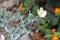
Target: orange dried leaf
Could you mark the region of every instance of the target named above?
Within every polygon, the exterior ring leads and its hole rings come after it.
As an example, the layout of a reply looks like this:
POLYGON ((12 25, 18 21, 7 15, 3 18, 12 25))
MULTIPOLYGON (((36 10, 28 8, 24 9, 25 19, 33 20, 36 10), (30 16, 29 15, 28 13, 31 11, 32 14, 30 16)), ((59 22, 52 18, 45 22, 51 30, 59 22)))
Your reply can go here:
POLYGON ((55 13, 60 13, 60 8, 55 8, 55 13))
POLYGON ((30 36, 36 40, 45 40, 45 38, 43 38, 38 34, 40 33, 34 33, 30 36))
POLYGON ((52 37, 52 40, 58 40, 60 39, 56 36, 52 37))
POLYGON ((54 33, 56 32, 56 29, 54 28, 52 28, 51 32, 54 33))
POLYGON ((25 9, 22 4, 21 6, 20 4, 19 9, 21 11, 25 10, 25 9))
POLYGON ((38 34, 36 33, 32 35, 34 36, 33 37, 37 40, 41 39, 40 38, 38 34))

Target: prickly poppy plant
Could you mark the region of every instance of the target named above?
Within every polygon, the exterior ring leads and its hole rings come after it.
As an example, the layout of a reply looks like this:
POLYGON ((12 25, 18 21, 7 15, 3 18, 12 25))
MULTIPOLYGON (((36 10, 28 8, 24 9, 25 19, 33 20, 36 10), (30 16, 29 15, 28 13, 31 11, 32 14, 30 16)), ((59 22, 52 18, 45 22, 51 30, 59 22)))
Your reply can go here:
POLYGON ((0 3, 0 40, 59 40, 60 36, 60 7, 59 3, 60 5, 60 0, 1 0, 0 3))

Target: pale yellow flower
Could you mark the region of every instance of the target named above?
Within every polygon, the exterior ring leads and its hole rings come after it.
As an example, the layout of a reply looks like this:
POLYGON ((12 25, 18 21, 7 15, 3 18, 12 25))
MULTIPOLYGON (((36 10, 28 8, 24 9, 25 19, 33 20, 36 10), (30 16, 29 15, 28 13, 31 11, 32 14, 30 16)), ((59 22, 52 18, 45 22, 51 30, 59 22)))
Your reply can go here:
POLYGON ((39 10, 38 11, 37 9, 38 13, 39 16, 44 18, 47 14, 47 11, 45 9, 44 11, 42 7, 41 6, 39 10))

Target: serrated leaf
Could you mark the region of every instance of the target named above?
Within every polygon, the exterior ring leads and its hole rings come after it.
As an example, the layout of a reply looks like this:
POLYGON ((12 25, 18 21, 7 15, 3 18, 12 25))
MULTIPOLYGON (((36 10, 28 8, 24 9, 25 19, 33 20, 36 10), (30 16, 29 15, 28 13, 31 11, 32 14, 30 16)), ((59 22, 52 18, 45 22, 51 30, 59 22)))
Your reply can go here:
POLYGON ((53 25, 56 25, 58 22, 59 18, 57 17, 55 17, 52 22, 53 25))
POLYGON ((32 13, 36 16, 37 16, 37 12, 38 6, 35 5, 32 10, 32 13))
POLYGON ((21 16, 23 13, 24 15, 26 11, 25 10, 20 12, 21 16))
POLYGON ((53 14, 49 13, 47 16, 48 19, 51 20, 50 24, 54 26, 55 25, 58 23, 59 17, 55 17, 53 14))
POLYGON ((57 35, 59 38, 60 36, 60 32, 57 32, 53 34, 57 35))
POLYGON ((45 33, 46 34, 51 34, 51 33, 50 29, 46 28, 48 29, 44 29, 46 30, 45 33))
POLYGON ((60 25, 58 25, 57 32, 60 32, 60 25))
POLYGON ((38 29, 38 30, 42 30, 44 27, 43 26, 39 26, 38 29))
POLYGON ((30 7, 31 3, 31 0, 25 0, 24 3, 25 8, 26 8, 30 7))
POLYGON ((51 38, 52 36, 52 34, 46 34, 45 37, 47 38, 51 38))

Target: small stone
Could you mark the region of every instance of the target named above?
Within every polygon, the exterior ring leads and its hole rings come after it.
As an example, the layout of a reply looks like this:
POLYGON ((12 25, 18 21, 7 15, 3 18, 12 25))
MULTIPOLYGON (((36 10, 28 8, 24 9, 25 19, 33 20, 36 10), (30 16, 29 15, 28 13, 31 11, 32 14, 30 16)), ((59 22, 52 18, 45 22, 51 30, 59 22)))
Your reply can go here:
POLYGON ((22 36, 21 39, 22 40, 31 40, 28 36, 28 34, 26 34, 22 36))

